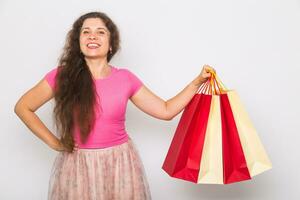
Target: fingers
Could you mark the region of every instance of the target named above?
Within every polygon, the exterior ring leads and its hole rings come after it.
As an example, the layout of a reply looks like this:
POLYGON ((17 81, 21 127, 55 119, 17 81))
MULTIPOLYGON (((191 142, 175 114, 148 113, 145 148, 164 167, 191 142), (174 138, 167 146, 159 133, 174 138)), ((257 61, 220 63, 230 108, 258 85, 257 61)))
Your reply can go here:
POLYGON ((78 144, 75 143, 74 145, 73 152, 77 151, 78 149, 78 144))
POLYGON ((212 67, 209 65, 205 64, 203 67, 206 72, 209 73, 211 72, 216 73, 216 70, 212 67))

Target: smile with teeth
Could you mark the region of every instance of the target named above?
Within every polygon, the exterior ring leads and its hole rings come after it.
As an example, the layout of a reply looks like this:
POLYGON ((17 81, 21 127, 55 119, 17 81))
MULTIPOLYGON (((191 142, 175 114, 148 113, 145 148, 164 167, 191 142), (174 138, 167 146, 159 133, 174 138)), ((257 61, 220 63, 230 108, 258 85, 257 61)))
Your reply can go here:
POLYGON ((89 43, 88 42, 87 47, 91 49, 99 48, 100 46, 100 44, 94 43, 89 43))

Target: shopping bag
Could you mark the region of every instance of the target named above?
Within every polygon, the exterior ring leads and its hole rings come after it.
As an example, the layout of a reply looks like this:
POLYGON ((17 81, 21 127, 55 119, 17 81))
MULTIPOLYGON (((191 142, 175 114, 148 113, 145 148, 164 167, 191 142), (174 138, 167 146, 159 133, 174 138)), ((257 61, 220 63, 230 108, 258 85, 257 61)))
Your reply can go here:
POLYGON ((271 162, 266 152, 254 127, 238 95, 235 91, 231 91, 227 93, 230 103, 231 101, 231 106, 238 131, 247 163, 248 168, 251 176, 252 177, 259 174, 272 168, 271 162))
POLYGON ((172 144, 175 148, 170 149, 167 157, 165 162, 164 167, 167 173, 172 176, 195 182, 197 182, 198 175, 199 169, 199 163, 201 159, 202 144, 204 139, 205 129, 206 131, 207 118, 209 111, 210 96, 206 96, 196 95, 191 101, 187 107, 185 108, 185 112, 183 113, 176 131, 177 132, 176 137, 173 137, 172 144))
POLYGON ((222 127, 221 118, 220 105, 220 101, 219 97, 214 95, 211 100, 210 111, 208 120, 208 124, 206 130, 205 140, 203 145, 202 158, 200 164, 200 169, 197 183, 205 183, 209 184, 213 183, 218 184, 223 184, 223 169, 222 164, 223 166, 222 151, 222 127))
POLYGON ((169 149, 162 167, 170 176, 192 182, 196 183, 227 184, 250 179, 251 177, 271 168, 271 163, 247 114, 235 92, 227 89, 214 72, 212 72, 211 78, 201 86, 199 90, 189 103, 184 110, 177 127, 169 149))
POLYGON ((230 183, 251 179, 244 154, 240 140, 236 125, 234 120, 232 111, 228 99, 227 94, 220 94, 221 109, 222 133, 223 167, 223 179, 225 184, 230 183))

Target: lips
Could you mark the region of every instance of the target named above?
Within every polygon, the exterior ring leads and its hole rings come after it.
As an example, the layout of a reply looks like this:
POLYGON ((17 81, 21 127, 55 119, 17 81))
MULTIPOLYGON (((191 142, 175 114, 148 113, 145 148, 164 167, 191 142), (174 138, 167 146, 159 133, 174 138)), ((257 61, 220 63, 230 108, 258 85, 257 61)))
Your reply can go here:
POLYGON ((101 45, 97 43, 88 43, 86 46, 90 49, 96 49, 100 47, 101 45))

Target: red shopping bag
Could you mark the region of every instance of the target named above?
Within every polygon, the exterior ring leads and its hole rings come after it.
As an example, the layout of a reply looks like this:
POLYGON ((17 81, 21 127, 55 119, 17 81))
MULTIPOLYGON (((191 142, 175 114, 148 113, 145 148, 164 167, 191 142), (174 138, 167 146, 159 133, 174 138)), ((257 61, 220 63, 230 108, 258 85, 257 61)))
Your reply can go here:
POLYGON ((175 136, 172 141, 172 148, 170 148, 163 167, 167 173, 171 176, 178 178, 184 179, 190 181, 197 182, 198 175, 199 171, 199 163, 201 159, 201 154, 203 141, 205 136, 205 132, 207 123, 207 117, 209 113, 210 101, 211 96, 205 95, 195 95, 191 101, 188 105, 183 113, 176 131, 175 136))
MULTIPOLYGON (((240 139, 240 135, 244 134, 243 124, 246 124, 247 120, 240 120, 233 111, 227 94, 231 94, 213 72, 211 78, 199 88, 200 93, 196 94, 185 108, 179 122, 166 157, 162 167, 170 176, 196 183, 204 183, 227 184, 250 179, 252 176, 269 169, 271 164, 267 161, 267 157, 253 130, 252 132, 254 145, 248 145, 246 140, 242 137, 243 145, 240 139), (266 167, 253 170, 250 175, 247 163, 254 163, 255 159, 261 163, 264 161, 266 167), (250 155, 250 150, 256 146, 260 146, 260 152, 254 152, 265 155, 260 161, 254 154, 250 155), (246 157, 244 152, 242 148, 246 148, 246 157), (238 127, 234 121, 238 120, 238 127)), ((232 101, 235 98, 231 97, 232 101)), ((235 112, 239 109, 234 109, 235 112)))
POLYGON ((224 184, 236 182, 244 180, 251 179, 247 166, 243 150, 241 144, 236 126, 231 108, 228 99, 227 94, 220 94, 221 110, 222 127, 223 151, 223 158, 224 180, 224 184))

